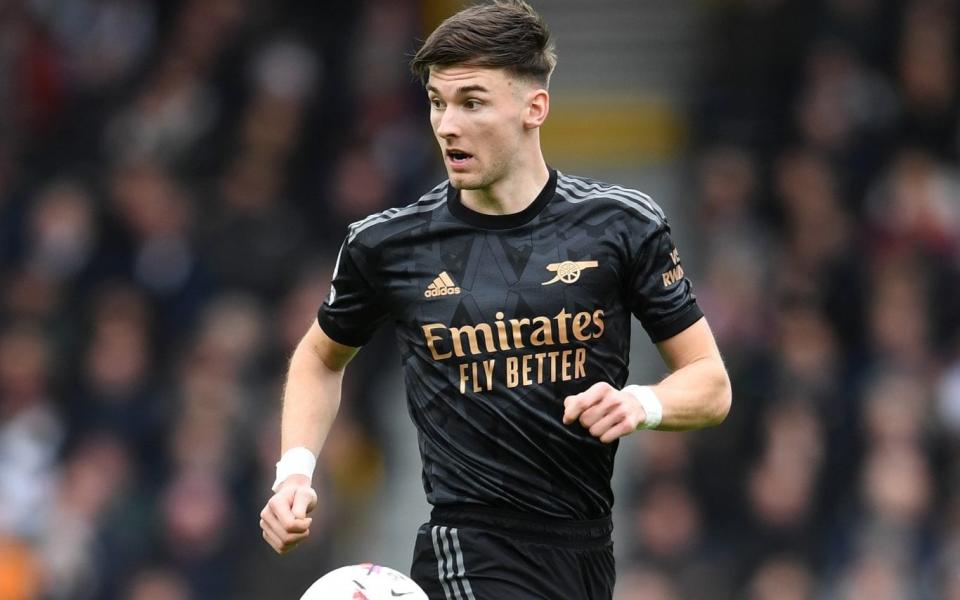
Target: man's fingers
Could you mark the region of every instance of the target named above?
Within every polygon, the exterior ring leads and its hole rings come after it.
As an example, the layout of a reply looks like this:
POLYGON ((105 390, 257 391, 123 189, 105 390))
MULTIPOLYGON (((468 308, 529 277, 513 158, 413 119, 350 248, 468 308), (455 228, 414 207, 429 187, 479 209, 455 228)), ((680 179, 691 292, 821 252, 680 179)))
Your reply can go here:
POLYGON ((585 410, 579 417, 579 423, 586 429, 590 429, 596 423, 603 419, 616 405, 608 399, 604 399, 585 410))
POLYGON ((619 438, 627 435, 633 432, 634 428, 630 424, 628 420, 624 419, 605 431, 600 437, 600 441, 604 443, 610 443, 619 438))
POLYGON ((310 527, 312 523, 312 519, 308 518, 295 520, 288 526, 281 523, 274 518, 269 517, 261 520, 261 526, 268 529, 282 540, 287 539, 287 536, 301 534, 309 532, 310 527))
POLYGON ((585 426, 593 437, 601 438, 609 430, 624 420, 623 414, 614 407, 608 413, 588 427, 585 426))
POLYGON ((570 424, 576 421, 584 411, 603 399, 609 391, 613 389, 607 382, 598 382, 583 392, 569 396, 564 401, 564 413, 563 420, 564 424, 570 424))
POLYGON ((262 536, 273 549, 279 554, 283 554, 295 548, 301 541, 307 537, 306 534, 300 534, 282 539, 278 538, 272 531, 264 530, 262 536))
POLYGON ((300 488, 286 489, 282 489, 269 500, 261 513, 261 527, 272 536, 274 540, 282 545, 276 548, 279 551, 284 551, 284 544, 298 541, 307 535, 312 522, 312 518, 304 517, 296 518, 293 505, 296 501, 296 496, 298 489, 305 490, 300 493, 305 499, 300 500, 296 509, 305 512, 312 509, 316 502, 316 494, 312 489, 300 486, 300 488))
POLYGON ((317 494, 312 488, 303 485, 284 487, 269 500, 260 514, 260 524, 262 531, 262 536, 275 551, 281 554, 288 552, 308 536, 312 519, 304 515, 313 510, 317 502, 317 494))
POLYGON ((268 508, 275 519, 284 530, 288 531, 296 529, 303 526, 297 522, 301 520, 296 518, 292 510, 293 494, 293 490, 280 490, 268 503, 268 508))
POLYGON ((267 518, 265 519, 261 519, 260 524, 261 528, 266 532, 271 534, 274 538, 282 543, 286 533, 285 529, 273 518, 267 518))
POLYGON ((272 524, 268 521, 261 520, 261 527, 263 534, 265 540, 278 551, 282 550, 284 544, 282 530, 279 530, 275 524, 272 524))
POLYGON ((291 549, 297 545, 302 541, 308 537, 309 531, 296 534, 289 534, 283 539, 284 543, 283 550, 286 551, 291 549))
POLYGON ((636 411, 638 407, 631 396, 611 389, 602 399, 582 412, 579 417, 579 423, 594 437, 605 443, 609 443, 632 432, 636 429, 638 418, 636 411))
POLYGON ((269 519, 261 519, 260 524, 265 539, 279 552, 285 552, 293 547, 309 535, 309 526, 301 530, 298 528, 294 531, 289 531, 285 530, 277 523, 273 522, 269 519))
POLYGON ((262 529, 262 535, 265 541, 278 553, 282 553, 283 549, 283 544, 277 536, 273 532, 268 529, 262 529))
POLYGON ((317 494, 312 488, 304 487, 297 487, 294 493, 292 508, 292 512, 293 516, 299 519, 303 519, 307 514, 313 510, 317 503, 317 494))
POLYGON ((288 511, 284 518, 277 518, 276 521, 283 532, 300 533, 307 530, 312 522, 312 519, 308 518, 296 518, 288 511))

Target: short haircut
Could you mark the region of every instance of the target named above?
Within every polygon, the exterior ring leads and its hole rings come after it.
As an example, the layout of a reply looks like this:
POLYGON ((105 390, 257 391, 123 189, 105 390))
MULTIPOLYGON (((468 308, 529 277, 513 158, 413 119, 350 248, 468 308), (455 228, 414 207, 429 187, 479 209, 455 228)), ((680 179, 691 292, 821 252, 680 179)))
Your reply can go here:
POLYGON ((431 67, 457 65, 502 68, 517 76, 531 79, 546 88, 556 64, 556 55, 549 31, 542 17, 528 4, 521 0, 498 0, 469 7, 448 18, 432 32, 411 61, 411 70, 425 85, 429 77, 431 67))

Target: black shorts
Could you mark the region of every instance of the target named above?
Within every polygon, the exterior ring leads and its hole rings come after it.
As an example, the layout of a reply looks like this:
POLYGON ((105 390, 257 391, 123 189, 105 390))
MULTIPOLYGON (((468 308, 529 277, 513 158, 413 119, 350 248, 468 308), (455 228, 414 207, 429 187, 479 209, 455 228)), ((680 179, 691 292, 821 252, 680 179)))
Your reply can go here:
POLYGON ((430 522, 419 527, 410 575, 432 600, 608 600, 612 598, 615 579, 611 521, 609 517, 590 521, 573 521, 542 518, 480 507, 434 507, 430 522))

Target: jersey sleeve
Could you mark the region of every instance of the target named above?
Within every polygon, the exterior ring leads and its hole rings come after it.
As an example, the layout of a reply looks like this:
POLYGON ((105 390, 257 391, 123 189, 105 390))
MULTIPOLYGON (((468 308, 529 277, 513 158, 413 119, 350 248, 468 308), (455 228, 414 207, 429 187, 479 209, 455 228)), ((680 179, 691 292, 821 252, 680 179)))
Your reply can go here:
POLYGON ((387 317, 387 312, 369 277, 369 266, 362 248, 345 241, 338 255, 329 293, 318 312, 318 321, 320 326, 327 335, 336 342, 349 346, 358 347, 366 343, 387 317))
POLYGON ((678 252, 669 233, 669 228, 665 223, 644 241, 634 255, 628 292, 631 311, 640 322, 654 343, 667 339, 683 331, 703 316, 694 296, 691 283, 685 276, 678 252))

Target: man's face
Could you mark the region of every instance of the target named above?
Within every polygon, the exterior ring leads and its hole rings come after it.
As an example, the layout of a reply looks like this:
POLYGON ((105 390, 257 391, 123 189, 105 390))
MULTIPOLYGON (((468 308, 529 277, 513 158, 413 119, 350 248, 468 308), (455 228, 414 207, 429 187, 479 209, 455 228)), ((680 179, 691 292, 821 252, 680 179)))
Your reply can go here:
POLYGON ((511 76, 505 69, 457 65, 445 67, 432 67, 427 84, 431 124, 439 144, 451 184, 460 189, 478 189, 487 187, 504 178, 520 148, 525 130, 523 121, 527 93, 533 88, 525 80, 511 76))

